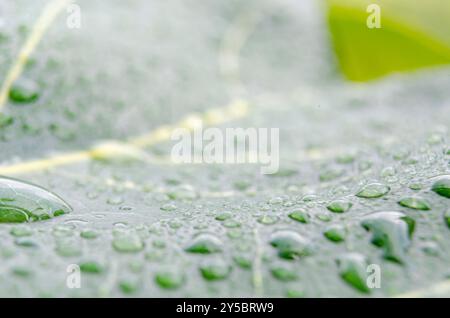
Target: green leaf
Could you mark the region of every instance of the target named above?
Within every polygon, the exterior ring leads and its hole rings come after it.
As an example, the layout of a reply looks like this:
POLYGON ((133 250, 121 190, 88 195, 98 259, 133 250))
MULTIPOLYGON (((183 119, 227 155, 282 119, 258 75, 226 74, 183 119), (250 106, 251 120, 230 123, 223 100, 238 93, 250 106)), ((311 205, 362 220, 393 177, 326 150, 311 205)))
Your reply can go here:
POLYGON ((450 64, 450 37, 442 31, 448 30, 450 26, 448 15, 450 11, 450 3, 434 0, 413 4, 409 1, 377 1, 376 4, 381 8, 380 14, 381 28, 368 28, 367 21, 372 12, 367 12, 368 7, 374 1, 342 0, 328 0, 328 21, 334 48, 342 71, 348 79, 355 81, 368 81, 394 72, 411 71, 425 67, 450 64))

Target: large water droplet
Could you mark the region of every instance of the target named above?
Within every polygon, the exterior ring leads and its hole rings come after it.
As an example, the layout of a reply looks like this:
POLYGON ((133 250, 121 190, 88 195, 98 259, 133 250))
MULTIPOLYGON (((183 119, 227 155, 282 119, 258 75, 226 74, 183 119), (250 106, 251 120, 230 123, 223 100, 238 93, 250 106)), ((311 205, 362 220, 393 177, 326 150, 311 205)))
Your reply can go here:
POLYGON ((389 192, 391 188, 383 184, 377 183, 372 183, 363 187, 356 195, 357 196, 363 198, 378 198, 383 196, 389 192))
POLYGON ((449 177, 445 177, 435 182, 432 187, 432 191, 444 197, 449 198, 450 198, 450 179, 449 177))
POLYGON ((428 202, 420 198, 416 197, 407 197, 402 199, 398 202, 401 206, 409 208, 418 210, 422 210, 427 211, 425 210, 430 210, 430 207, 428 202))
POLYGON ((112 243, 114 249, 119 252, 124 253, 135 253, 140 251, 144 249, 144 244, 141 239, 137 234, 127 233, 118 233, 120 234, 116 234, 112 243))
POLYGON ((309 217, 307 213, 301 210, 297 210, 292 212, 288 215, 289 217, 290 218, 301 223, 309 223, 309 217))
POLYGON ((384 249, 384 258, 395 261, 400 263, 404 263, 406 258, 406 252, 411 242, 411 237, 414 231, 415 221, 411 218, 400 212, 378 212, 365 217, 361 224, 365 228, 373 233, 372 240, 373 244, 384 249))
POLYGON ((304 256, 309 255, 311 251, 307 240, 299 234, 295 232, 288 230, 282 230, 274 233, 270 240, 270 244, 278 250, 278 255, 282 258, 289 259, 293 259, 304 256))
POLYGON ((337 225, 332 225, 325 230, 324 235, 327 238, 331 241, 334 242, 340 242, 345 240, 346 233, 344 227, 336 224, 337 225))
POLYGON ((207 254, 214 253, 222 251, 222 242, 216 237, 210 234, 201 234, 194 238, 192 242, 186 247, 185 251, 192 253, 207 254))
POLYGON ((32 221, 45 220, 57 216, 71 212, 71 207, 56 195, 40 187, 13 179, 5 178, 0 178, 0 223, 16 223, 32 221))
POLYGON ((342 279, 351 286, 360 291, 366 293, 371 292, 366 283, 366 271, 368 263, 366 259, 363 255, 356 253, 348 253, 338 258, 337 263, 339 268, 339 272, 342 279))
POLYGON ((160 272, 156 273, 155 277, 155 281, 161 288, 168 289, 176 289, 183 285, 185 281, 185 276, 181 273, 177 271, 173 270, 165 270, 160 272))
POLYGON ((16 103, 30 103, 36 101, 39 97, 39 90, 37 85, 35 82, 31 81, 20 80, 14 84, 10 90, 9 95, 10 100, 16 103))
POLYGON ((200 271, 203 277, 207 280, 221 280, 227 278, 231 271, 231 266, 224 261, 220 260, 216 260, 214 261, 210 261, 200 266, 200 271))
POLYGON ((332 202, 327 206, 328 211, 329 210, 335 213, 342 213, 346 212, 352 207, 352 203, 344 200, 336 200, 332 202))

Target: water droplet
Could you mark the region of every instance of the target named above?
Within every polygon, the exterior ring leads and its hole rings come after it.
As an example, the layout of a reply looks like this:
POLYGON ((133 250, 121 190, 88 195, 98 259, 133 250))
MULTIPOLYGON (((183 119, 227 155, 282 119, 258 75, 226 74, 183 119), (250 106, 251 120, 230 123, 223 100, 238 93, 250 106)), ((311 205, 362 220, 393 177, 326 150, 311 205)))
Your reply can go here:
POLYGON ((225 213, 221 213, 216 216, 215 219, 219 221, 224 221, 228 219, 232 216, 231 213, 227 212, 223 212, 225 213))
POLYGON ((89 261, 91 262, 86 262, 82 263, 79 265, 81 272, 86 273, 99 274, 103 272, 104 271, 104 267, 98 263, 97 262, 89 261))
POLYGON ((324 235, 327 238, 331 241, 334 242, 340 242, 345 240, 346 233, 344 227, 340 225, 332 225, 325 230, 324 235))
POLYGON ((32 231, 32 230, 26 227, 25 227, 19 226, 21 227, 15 227, 10 230, 10 233, 12 236, 19 237, 31 236, 33 232, 32 231))
POLYGON ((12 86, 9 93, 9 97, 12 102, 21 104, 35 102, 39 97, 39 90, 37 85, 35 82, 28 80, 19 80, 12 86))
POLYGON ((244 269, 250 269, 252 266, 252 259, 249 257, 242 255, 236 255, 238 256, 234 256, 233 259, 238 266, 244 269))
POLYGON ((407 197, 402 199, 397 203, 400 205, 404 207, 405 207, 418 210, 430 210, 430 207, 428 202, 420 198, 416 197, 407 197))
POLYGON ((336 200, 332 202, 327 206, 327 208, 328 210, 335 213, 342 213, 346 212, 351 208, 353 204, 350 202, 342 200, 336 200))
POLYGON ((376 213, 366 216, 361 223, 363 227, 372 232, 373 234, 371 241, 376 246, 383 248, 385 258, 400 263, 404 263, 406 259, 406 252, 411 242, 411 237, 414 231, 415 225, 415 221, 411 218, 400 212, 376 212, 376 213))
POLYGON ((227 228, 237 228, 241 226, 241 223, 233 219, 229 219, 223 222, 223 226, 227 228))
POLYGON ((342 279, 351 286, 360 291, 366 293, 370 293, 370 289, 368 287, 366 283, 366 277, 367 273, 366 271, 368 264, 367 260, 363 255, 355 253, 348 253, 338 258, 337 263, 339 268, 339 272, 342 279))
POLYGON ((257 219, 258 222, 265 225, 270 225, 274 224, 278 221, 278 217, 277 216, 269 215, 263 215, 257 219))
POLYGON ((29 269, 25 267, 17 266, 19 267, 15 267, 12 269, 12 273, 17 276, 24 278, 28 278, 28 277, 32 276, 32 271, 29 269))
POLYGON ((80 236, 85 239, 93 239, 97 238, 99 234, 94 230, 85 230, 80 233, 80 236))
POLYGON ((220 239, 210 234, 203 233, 199 235, 193 239, 193 241, 186 247, 185 251, 192 253, 207 254, 221 252, 223 248, 223 245, 220 239))
POLYGON ((200 271, 204 279, 211 281, 216 280, 221 280, 227 278, 230 273, 232 269, 230 265, 223 261, 219 261, 215 260, 216 261, 211 261, 200 266, 200 271))
POLYGON ((9 178, 0 178, 0 223, 16 223, 32 221, 45 220, 57 216, 71 212, 69 205, 56 195, 40 187, 9 178))
POLYGON ((29 248, 34 248, 38 247, 38 245, 34 240, 26 238, 17 238, 14 242, 17 246, 29 248))
POLYGON ((62 239, 58 241, 57 240, 55 250, 57 254, 63 257, 71 257, 78 256, 82 254, 81 246, 80 245, 77 241, 69 239, 62 239))
POLYGON ((275 232, 272 236, 270 240, 270 244, 278 250, 279 257, 287 259, 295 259, 300 257, 309 255, 310 253, 309 242, 303 237, 299 234, 295 232, 288 230, 283 230, 275 232))
POLYGON ((177 206, 175 204, 171 203, 167 203, 163 205, 160 208, 161 210, 166 211, 173 211, 177 209, 177 206))
POLYGON ((450 178, 448 177, 444 177, 446 178, 442 178, 434 183, 432 187, 432 191, 444 197, 449 198, 450 198, 450 178))
POLYGON ((356 195, 357 196, 363 198, 378 198, 383 196, 389 192, 391 188, 383 184, 377 183, 372 183, 363 187, 356 195))
POLYGON ((340 177, 344 174, 344 170, 342 169, 328 169, 320 173, 319 178, 321 182, 331 181, 340 177))
POLYGON ((444 214, 444 219, 448 227, 450 228, 450 210, 448 211, 444 214))
POLYGON ((430 241, 428 242, 424 242, 421 247, 424 253, 430 256, 438 256, 439 254, 439 248, 437 244, 434 242, 430 241))
POLYGON ((123 280, 119 282, 119 287, 121 291, 125 294, 132 294, 136 292, 139 288, 139 284, 137 282, 128 280, 123 280))
POLYGON ((13 124, 14 123, 14 119, 13 117, 2 114, 0 114, 0 129, 4 128, 13 124))
POLYGON ((122 197, 118 196, 113 196, 115 197, 111 197, 107 199, 107 204, 112 205, 119 205, 123 203, 124 201, 122 197))
POLYGON ((116 234, 113 240, 112 244, 114 249, 119 252, 124 253, 135 253, 140 251, 144 249, 144 244, 138 235, 129 233, 118 233, 120 234, 116 234))
POLYGON ((185 276, 181 273, 177 271, 173 270, 165 270, 160 272, 156 273, 155 277, 155 281, 161 288, 168 289, 176 289, 183 285, 185 281, 185 276))
POLYGON ((278 265, 271 268, 270 270, 273 276, 277 279, 284 282, 296 280, 298 276, 295 271, 292 270, 286 266, 282 266, 278 265))
POLYGON ((291 212, 288 216, 290 218, 301 223, 309 223, 309 218, 308 214, 305 211, 299 210, 291 212))

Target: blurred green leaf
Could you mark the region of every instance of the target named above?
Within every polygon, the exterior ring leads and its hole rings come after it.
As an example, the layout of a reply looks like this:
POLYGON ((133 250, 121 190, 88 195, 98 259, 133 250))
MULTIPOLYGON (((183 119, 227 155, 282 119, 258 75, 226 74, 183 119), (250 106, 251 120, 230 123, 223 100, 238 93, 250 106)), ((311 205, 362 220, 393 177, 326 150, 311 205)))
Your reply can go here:
POLYGON ((375 79, 394 72, 415 70, 423 67, 450 64, 450 39, 447 31, 450 27, 450 3, 446 1, 435 0, 411 3, 410 1, 399 0, 394 2, 384 0, 375 2, 380 6, 381 12, 381 28, 371 28, 367 27, 367 21, 373 11, 368 10, 368 6, 374 2, 366 0, 361 1, 351 0, 328 0, 328 21, 334 47, 341 70, 348 79, 355 81, 365 81, 375 79))

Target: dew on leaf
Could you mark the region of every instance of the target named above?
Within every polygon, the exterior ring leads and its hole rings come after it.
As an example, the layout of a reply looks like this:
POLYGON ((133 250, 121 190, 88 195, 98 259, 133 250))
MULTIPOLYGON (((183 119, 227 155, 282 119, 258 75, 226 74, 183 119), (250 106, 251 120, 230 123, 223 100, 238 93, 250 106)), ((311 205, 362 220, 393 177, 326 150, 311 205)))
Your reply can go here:
POLYGON ((44 220, 57 216, 71 212, 71 207, 56 195, 40 187, 13 179, 5 178, 0 178, 0 223, 17 223, 44 220))
POLYGON ((99 235, 97 231, 93 230, 85 230, 80 233, 80 236, 85 239, 94 239, 98 237, 99 235))
POLYGON ((221 252, 223 248, 223 245, 220 239, 213 235, 204 233, 197 236, 193 240, 185 249, 186 251, 191 253, 206 254, 221 252))
POLYGON ((227 212, 222 212, 224 213, 221 213, 217 215, 216 215, 215 219, 219 221, 224 221, 228 219, 232 216, 231 213, 227 212))
POLYGON ((139 286, 137 282, 128 280, 123 280, 119 282, 119 289, 125 294, 132 294, 136 292, 139 288, 139 286))
POLYGON ((96 262, 90 261, 88 262, 84 262, 79 265, 81 272, 86 273, 99 274, 103 272, 104 271, 104 267, 98 263, 96 262))
POLYGON ((63 257, 73 257, 78 256, 82 254, 81 246, 80 245, 77 241, 68 239, 61 239, 58 241, 56 241, 56 245, 55 252, 59 255, 63 257))
POLYGON ((338 269, 339 267, 339 273, 342 279, 348 284, 361 292, 366 293, 370 293, 370 289, 367 285, 366 280, 367 273, 366 271, 368 264, 367 260, 363 255, 356 253, 349 253, 343 255, 337 259, 338 269))
POLYGON ((163 205, 159 208, 163 211, 173 211, 177 209, 177 206, 175 204, 171 203, 167 203, 163 205))
POLYGON ((296 280, 298 277, 297 273, 294 271, 285 266, 275 266, 270 269, 272 275, 277 279, 281 281, 287 282, 296 280))
POLYGON ((336 200, 332 202, 327 206, 327 208, 328 210, 335 213, 342 213, 346 212, 352 207, 352 203, 347 201, 341 200, 336 200))
POLYGON ((450 198, 450 177, 444 177, 435 182, 432 186, 432 191, 440 195, 441 196, 448 198, 450 198))
POLYGON ((9 99, 15 103, 22 104, 35 102, 39 97, 39 89, 36 83, 32 81, 26 80, 20 80, 15 83, 11 88, 9 92, 9 99))
POLYGON ((227 278, 231 271, 231 266, 225 262, 224 261, 220 261, 214 260, 216 261, 211 261, 200 266, 200 271, 203 278, 210 281, 217 280, 221 280, 227 278))
POLYGON ((324 236, 328 239, 333 242, 341 242, 345 240, 346 233, 344 227, 340 225, 330 225, 324 232, 324 236))
POLYGON ((34 240, 27 238, 18 238, 13 242, 18 246, 28 248, 34 248, 38 247, 38 245, 34 240))
POLYGON ((401 199, 398 203, 400 205, 404 207, 405 207, 418 210, 425 210, 423 211, 430 210, 430 208, 429 203, 423 199, 416 197, 406 197, 401 199))
POLYGON ((291 212, 288 216, 290 216, 288 217, 298 222, 303 223, 309 223, 309 217, 307 213, 301 210, 291 212))
POLYGON ((288 230, 281 230, 272 234, 270 240, 270 244, 278 250, 279 257, 286 259, 294 259, 305 256, 309 255, 311 252, 308 241, 298 233, 288 230))
POLYGON ((275 224, 278 220, 278 217, 273 215, 263 215, 257 219, 258 222, 265 225, 271 225, 275 224))
POLYGON ((406 260, 406 253, 411 243, 411 239, 415 226, 415 221, 411 218, 400 212, 377 212, 369 215, 364 218, 361 224, 365 229, 373 233, 371 241, 376 246, 384 249, 384 258, 400 263, 404 263, 406 260))
POLYGON ((155 276, 155 281, 159 287, 163 288, 164 289, 176 289, 180 287, 184 284, 185 280, 185 276, 181 273, 177 271, 173 270, 165 270, 163 271, 157 272, 155 276))
POLYGON ((115 235, 115 236, 112 243, 113 248, 118 252, 125 253, 135 253, 140 251, 144 249, 144 244, 139 236, 135 234, 123 233, 122 233, 115 235))
POLYGON ((32 231, 32 230, 26 227, 18 226, 17 227, 13 227, 10 231, 10 234, 15 237, 20 237, 31 236, 33 232, 32 231))
POLYGON ((237 255, 233 257, 234 262, 240 267, 244 269, 250 269, 252 266, 252 259, 249 257, 242 255, 237 255))
POLYGON ((377 183, 372 183, 363 187, 363 188, 355 195, 361 198, 379 198, 385 195, 386 194, 390 191, 390 187, 383 184, 377 183))
POLYGON ((4 128, 13 124, 14 123, 14 119, 13 117, 2 114, 0 114, 0 129, 4 128))

